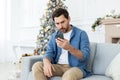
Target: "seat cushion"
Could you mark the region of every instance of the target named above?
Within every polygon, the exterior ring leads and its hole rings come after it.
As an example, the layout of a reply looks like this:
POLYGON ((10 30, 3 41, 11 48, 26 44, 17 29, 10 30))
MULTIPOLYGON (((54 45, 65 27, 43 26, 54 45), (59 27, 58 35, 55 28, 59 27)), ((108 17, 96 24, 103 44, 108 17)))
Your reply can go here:
POLYGON ((99 43, 97 46, 96 53, 93 64, 93 73, 96 74, 105 74, 106 69, 112 60, 120 51, 120 45, 118 44, 109 44, 105 43, 107 44, 103 43, 99 43))
POLYGON ((80 80, 113 80, 110 78, 105 76, 99 75, 93 75, 88 77, 87 77, 83 79, 80 80))
MULTIPOLYGON (((105 76, 99 75, 92 75, 92 76, 84 78, 85 79, 79 79, 82 80, 113 80, 110 78, 105 76)), ((53 77, 49 80, 61 80, 61 77, 53 77)))
POLYGON ((61 80, 61 77, 57 76, 56 77, 52 77, 51 79, 48 80, 61 80))

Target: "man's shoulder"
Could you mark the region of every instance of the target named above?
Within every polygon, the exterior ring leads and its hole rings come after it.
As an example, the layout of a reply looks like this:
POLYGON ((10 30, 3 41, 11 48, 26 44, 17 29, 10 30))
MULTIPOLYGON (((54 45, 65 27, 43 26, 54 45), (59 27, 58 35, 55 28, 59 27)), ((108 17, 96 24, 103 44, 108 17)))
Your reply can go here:
POLYGON ((55 36, 57 33, 57 31, 55 31, 55 32, 51 34, 51 36, 55 36))

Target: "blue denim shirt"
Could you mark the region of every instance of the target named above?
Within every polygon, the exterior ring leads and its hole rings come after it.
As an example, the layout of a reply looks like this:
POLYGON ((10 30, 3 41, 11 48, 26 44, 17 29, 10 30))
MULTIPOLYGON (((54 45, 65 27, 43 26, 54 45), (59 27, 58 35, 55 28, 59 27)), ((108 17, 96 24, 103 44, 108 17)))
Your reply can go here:
MULTIPOLYGON (((77 28, 78 27, 72 26, 72 32, 70 36, 70 43, 73 47, 82 51, 83 55, 83 59, 80 59, 76 57, 69 52, 68 53, 68 61, 70 66, 72 67, 76 67, 80 68, 83 72, 83 77, 86 77, 87 76, 89 72, 86 70, 86 63, 90 55, 90 45, 88 37, 85 31, 82 30, 77 28)), ((61 48, 57 46, 55 39, 56 34, 60 33, 58 32, 60 31, 53 33, 49 41, 46 53, 44 56, 44 58, 46 57, 50 59, 53 64, 56 64, 57 63, 59 58, 61 54, 61 50, 62 50, 61 48)))

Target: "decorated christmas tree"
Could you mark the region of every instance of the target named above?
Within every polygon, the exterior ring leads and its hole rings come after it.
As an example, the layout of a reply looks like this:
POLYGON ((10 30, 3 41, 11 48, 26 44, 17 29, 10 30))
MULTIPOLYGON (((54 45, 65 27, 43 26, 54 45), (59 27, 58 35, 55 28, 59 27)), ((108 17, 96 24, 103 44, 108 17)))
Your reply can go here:
POLYGON ((59 8, 63 8, 67 9, 68 8, 64 5, 63 1, 66 1, 64 0, 49 0, 47 4, 47 8, 45 13, 42 17, 41 19, 40 17, 40 21, 41 23, 39 33, 37 37, 36 45, 36 49, 34 51, 35 54, 40 55, 45 53, 49 39, 50 39, 50 35, 56 31, 57 30, 55 25, 54 24, 52 17, 52 14, 55 9, 59 8))

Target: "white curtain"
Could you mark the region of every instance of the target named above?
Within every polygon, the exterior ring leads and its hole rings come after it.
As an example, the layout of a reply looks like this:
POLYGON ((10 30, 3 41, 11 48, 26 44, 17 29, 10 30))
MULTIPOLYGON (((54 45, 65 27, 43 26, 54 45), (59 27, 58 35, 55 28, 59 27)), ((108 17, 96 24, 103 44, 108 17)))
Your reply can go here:
POLYGON ((0 12, 1 10, 0 15, 0 62, 3 62, 5 59, 5 54, 6 56, 5 51, 5 41, 6 43, 5 34, 5 1, 4 0, 0 0, 0 12))
POLYGON ((0 63, 3 62, 5 62, 12 61, 14 57, 12 50, 12 46, 10 42, 11 42, 10 39, 10 23, 9 25, 10 21, 9 19, 11 18, 9 17, 10 15, 9 14, 9 10, 7 9, 9 5, 6 5, 9 3, 7 1, 11 2, 8 0, 0 0, 0 63))

